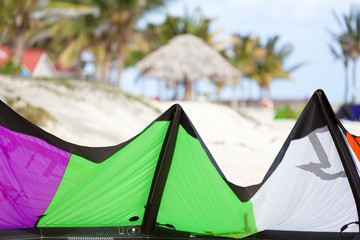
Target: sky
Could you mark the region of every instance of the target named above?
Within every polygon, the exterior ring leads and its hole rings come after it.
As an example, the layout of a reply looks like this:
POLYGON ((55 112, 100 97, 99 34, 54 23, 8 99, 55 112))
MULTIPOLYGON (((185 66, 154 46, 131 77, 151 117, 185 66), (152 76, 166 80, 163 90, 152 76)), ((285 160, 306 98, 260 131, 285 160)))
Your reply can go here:
MULTIPOLYGON (((218 40, 229 38, 233 33, 251 34, 264 42, 270 37, 280 35, 280 45, 289 44, 293 45, 293 51, 284 65, 290 67, 298 63, 305 62, 303 66, 291 74, 296 81, 277 80, 272 83, 270 88, 272 99, 307 99, 318 89, 323 89, 331 102, 341 104, 344 99, 344 69, 342 61, 336 59, 330 52, 329 44, 335 44, 328 30, 340 35, 341 29, 333 14, 334 10, 340 18, 343 14, 348 14, 352 5, 356 4, 360 5, 360 0, 271 0, 221 0, 178 0, 171 3, 166 9, 147 16, 142 22, 161 22, 164 18, 166 12, 172 15, 183 16, 186 7, 190 13, 198 6, 206 17, 214 18, 212 25, 212 30, 222 30, 221 34, 217 35, 218 40)), ((124 72, 122 86, 124 90, 138 94, 144 94, 150 97, 158 95, 158 88, 154 82, 149 81, 139 85, 137 70, 129 69, 124 72)), ((244 79, 238 86, 240 90, 238 98, 257 98, 259 94, 256 84, 244 79)), ((224 89, 221 94, 223 99, 231 98, 231 90, 224 89)), ((360 71, 358 71, 357 86, 359 94, 357 102, 360 102, 360 71)), ((360 70, 359 62, 356 70, 360 70)), ((162 95, 166 94, 163 89, 162 95)))

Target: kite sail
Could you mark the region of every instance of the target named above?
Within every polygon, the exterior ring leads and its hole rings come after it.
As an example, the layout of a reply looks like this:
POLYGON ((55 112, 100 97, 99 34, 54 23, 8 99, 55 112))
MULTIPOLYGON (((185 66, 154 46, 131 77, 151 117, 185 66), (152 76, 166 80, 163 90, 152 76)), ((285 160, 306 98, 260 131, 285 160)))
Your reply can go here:
POLYGON ((80 146, 61 140, 24 119, 1 101, 0 105, 0 239, 123 239, 127 238, 166 239, 248 238, 255 239, 339 239, 353 239, 359 235, 360 187, 360 139, 347 131, 336 117, 324 93, 318 89, 309 101, 262 182, 256 185, 243 187, 231 183, 222 172, 183 109, 176 103, 135 137, 116 146, 95 148, 80 146))

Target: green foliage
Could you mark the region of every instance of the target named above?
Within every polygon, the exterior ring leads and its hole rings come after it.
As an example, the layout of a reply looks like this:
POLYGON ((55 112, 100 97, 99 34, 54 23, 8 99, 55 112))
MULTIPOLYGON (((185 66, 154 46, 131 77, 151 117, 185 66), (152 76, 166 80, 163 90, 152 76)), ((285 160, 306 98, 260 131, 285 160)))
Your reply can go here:
POLYGON ((8 61, 5 65, 0 68, 0 74, 9 75, 20 74, 21 72, 21 66, 16 66, 13 61, 8 61))
POLYGON ((255 72, 251 77, 256 80, 261 88, 268 88, 273 80, 278 78, 291 80, 292 79, 290 75, 290 70, 284 68, 284 62, 286 58, 290 55, 293 49, 290 45, 278 46, 279 40, 279 36, 276 36, 269 38, 267 42, 263 48, 265 52, 264 59, 258 64, 255 72))
POLYGON ((300 115, 301 112, 297 112, 292 109, 289 105, 284 106, 286 107, 277 108, 276 111, 274 118, 275 119, 297 119, 300 115))
POLYGON ((261 91, 265 90, 270 99, 269 87, 273 80, 280 79, 293 80, 290 73, 302 66, 304 63, 297 64, 291 67, 285 68, 285 61, 291 54, 293 50, 292 46, 288 44, 280 45, 279 41, 280 37, 276 35, 269 38, 265 44, 261 44, 260 39, 253 37, 250 35, 246 35, 234 34, 232 40, 232 46, 229 50, 231 56, 226 57, 232 62, 232 64, 237 68, 244 73, 244 76, 254 80, 258 83, 261 91))
POLYGON ((13 105, 17 102, 21 101, 21 99, 22 98, 18 97, 14 99, 14 98, 5 97, 5 102, 6 102, 8 106, 13 107, 15 106, 13 105))
POLYGON ((56 122, 54 121, 56 121, 47 111, 40 107, 35 107, 27 103, 26 106, 17 108, 15 108, 15 112, 16 111, 25 118, 36 125, 41 126, 45 126, 48 121, 56 122))
POLYGON ((168 43, 170 39, 178 35, 185 34, 191 34, 200 38, 208 45, 214 48, 219 48, 220 42, 215 41, 215 36, 220 32, 210 30, 211 26, 210 26, 214 19, 205 17, 199 8, 190 13, 186 9, 184 16, 176 17, 178 16, 167 15, 163 23, 158 24, 148 23, 144 29, 140 31, 135 36, 135 40, 128 53, 127 65, 135 65, 135 63, 139 61, 151 52, 168 43))
POLYGON ((18 97, 15 99, 11 98, 7 98, 5 99, 8 105, 19 114, 26 119, 34 124, 38 126, 45 126, 49 122, 56 122, 55 118, 50 115, 47 111, 40 107, 36 107, 28 103, 27 102, 24 106, 22 105, 19 106, 18 102, 20 102, 22 98, 18 97))
POLYGON ((95 89, 100 89, 108 94, 106 95, 109 96, 113 95, 114 99, 120 96, 120 95, 126 98, 131 101, 138 102, 150 108, 155 112, 159 114, 163 113, 162 112, 162 110, 156 107, 149 103, 148 99, 147 99, 143 97, 134 95, 121 90, 116 88, 112 88, 108 86, 96 83, 94 83, 92 84, 95 89))
POLYGON ((231 62, 234 66, 240 70, 244 75, 244 77, 248 77, 252 76, 255 72, 258 65, 264 61, 265 54, 265 50, 261 47, 259 38, 255 38, 250 35, 245 35, 243 36, 239 34, 235 34, 232 38, 232 48, 233 56, 229 57, 225 55, 231 62))
POLYGON ((76 88, 71 82, 71 80, 64 78, 32 78, 32 80, 40 82, 47 82, 58 85, 63 86, 70 90, 74 90, 76 88))
POLYGON ((348 14, 342 14, 340 19, 334 10, 333 14, 340 28, 342 29, 340 33, 335 33, 330 30, 328 30, 331 36, 334 41, 334 45, 330 44, 329 46, 332 54, 335 58, 342 61, 345 69, 344 76, 344 104, 347 104, 349 91, 348 90, 349 81, 348 77, 349 61, 352 61, 352 81, 351 102, 355 103, 357 95, 355 89, 356 91, 356 63, 360 55, 360 7, 357 5, 352 5, 348 14))
POLYGON ((40 0, 25 0, 21 1, 7 0, 2 0, 0 3, 0 45, 8 45, 12 49, 13 47, 17 51, 10 51, 10 57, 14 62, 15 65, 21 66, 23 51, 26 45, 26 37, 30 31, 38 26, 38 21, 33 15, 39 10, 40 6, 40 0))
POLYGON ((52 39, 53 46, 65 45, 67 47, 59 49, 59 61, 62 66, 66 67, 70 66, 81 54, 83 50, 88 50, 93 54, 98 65, 99 77, 99 82, 107 83, 107 73, 110 71, 112 60, 117 59, 118 78, 115 85, 120 86, 120 76, 126 60, 126 49, 133 40, 137 21, 148 12, 159 9, 166 4, 167 0, 141 1, 143 0, 112 0, 106 1, 88 0, 83 7, 74 0, 69 0, 72 4, 63 5, 62 8, 67 7, 71 7, 75 4, 82 8, 93 9, 97 11, 88 11, 78 12, 74 17, 65 19, 61 16, 56 16, 56 20, 50 30, 56 37, 52 39))

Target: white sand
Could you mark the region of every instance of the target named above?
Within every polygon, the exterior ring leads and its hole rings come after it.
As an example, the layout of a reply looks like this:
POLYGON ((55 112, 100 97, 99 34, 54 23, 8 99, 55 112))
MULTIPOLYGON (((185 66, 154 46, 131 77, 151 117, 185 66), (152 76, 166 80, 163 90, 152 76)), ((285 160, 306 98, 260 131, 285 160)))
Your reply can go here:
MULTIPOLYGON (((44 127, 45 130, 63 139, 80 145, 93 146, 105 146, 118 144, 134 136, 142 130, 163 112, 169 108, 175 102, 158 102, 147 99, 138 100, 118 93, 112 89, 102 85, 101 90, 95 85, 80 81, 70 82, 76 89, 69 89, 62 85, 41 81, 17 79, 12 79, 8 77, 0 76, 0 99, 4 101, 6 99, 20 97, 23 104, 27 103, 44 109, 56 119, 56 123, 44 127)), ((244 186, 260 182, 282 146, 295 123, 291 120, 273 120, 273 112, 268 110, 246 108, 240 110, 248 117, 245 117, 227 106, 205 102, 179 102, 185 111, 228 179, 236 184, 244 186)), ((360 135, 360 123, 344 122, 345 127, 354 134, 360 135)))

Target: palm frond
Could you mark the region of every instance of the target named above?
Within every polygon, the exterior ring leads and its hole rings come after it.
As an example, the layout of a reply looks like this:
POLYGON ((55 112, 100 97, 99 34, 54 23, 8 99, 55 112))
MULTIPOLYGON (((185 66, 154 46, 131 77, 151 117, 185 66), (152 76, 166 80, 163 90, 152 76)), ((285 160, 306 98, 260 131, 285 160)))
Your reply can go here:
POLYGON ((334 17, 340 28, 344 27, 343 26, 342 23, 340 19, 336 13, 334 9, 332 9, 332 13, 334 17))
POLYGON ((340 55, 337 51, 333 45, 329 44, 329 47, 332 54, 336 59, 341 59, 343 55, 340 55))

